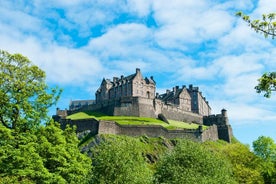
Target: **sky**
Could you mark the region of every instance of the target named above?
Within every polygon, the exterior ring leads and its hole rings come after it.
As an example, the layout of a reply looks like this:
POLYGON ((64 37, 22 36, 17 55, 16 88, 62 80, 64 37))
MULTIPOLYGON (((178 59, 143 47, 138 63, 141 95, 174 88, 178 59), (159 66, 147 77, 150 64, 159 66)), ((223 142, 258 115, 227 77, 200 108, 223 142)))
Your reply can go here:
POLYGON ((129 75, 135 73, 135 68, 140 68, 144 77, 153 76, 156 82, 157 92, 162 93, 176 85, 180 86, 192 84, 198 87, 209 102, 213 114, 219 114, 222 108, 227 109, 229 120, 233 129, 234 136, 243 143, 249 145, 260 136, 270 136, 276 141, 276 92, 268 99, 261 94, 257 94, 254 88, 257 84, 257 80, 263 73, 276 70, 276 41, 272 39, 266 39, 249 28, 247 24, 234 14, 238 11, 242 11, 247 14, 253 19, 259 19, 263 13, 276 12, 276 4, 274 0, 227 0, 172 0, 168 1, 162 0, 38 0, 0 0, 0 49, 13 53, 21 53, 46 72, 46 83, 51 87, 58 86, 64 90, 57 105, 49 110, 54 115, 56 106, 63 109, 68 107, 70 100, 85 99, 95 99, 95 92, 98 88, 103 78, 113 78, 113 76, 129 75))

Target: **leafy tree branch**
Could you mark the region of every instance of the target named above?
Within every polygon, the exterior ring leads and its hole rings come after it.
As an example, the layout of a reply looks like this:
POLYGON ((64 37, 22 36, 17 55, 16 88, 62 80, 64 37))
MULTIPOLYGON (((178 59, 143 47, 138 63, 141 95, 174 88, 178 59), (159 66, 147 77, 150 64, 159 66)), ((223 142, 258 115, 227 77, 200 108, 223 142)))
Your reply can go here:
POLYGON ((240 17, 246 22, 248 23, 248 25, 258 33, 260 33, 264 35, 265 37, 266 38, 270 36, 273 40, 275 38, 276 34, 276 23, 275 16, 276 18, 276 13, 263 14, 262 17, 262 18, 260 21, 259 19, 253 20, 250 19, 250 16, 247 15, 242 13, 243 12, 237 12, 236 15, 240 17))
MULTIPOLYGON (((250 27, 255 30, 255 32, 263 34, 265 38, 272 37, 270 38, 274 39, 276 35, 276 13, 263 14, 261 20, 257 19, 255 20, 251 20, 249 16, 241 12, 237 12, 236 15, 240 17, 246 22, 247 22, 250 27)), ((269 73, 264 73, 261 78, 258 79, 259 83, 258 84, 255 88, 257 93, 264 93, 264 97, 269 98, 271 95, 272 91, 276 91, 276 72, 267 72, 269 73)))
POLYGON ((43 121, 48 119, 47 113, 49 107, 56 103, 61 93, 61 90, 57 88, 50 89, 45 82, 46 76, 45 72, 38 67, 32 64, 30 60, 20 54, 11 54, 6 51, 0 50, 0 119, 0 123, 7 128, 14 129, 21 131, 25 131, 36 127, 43 121))

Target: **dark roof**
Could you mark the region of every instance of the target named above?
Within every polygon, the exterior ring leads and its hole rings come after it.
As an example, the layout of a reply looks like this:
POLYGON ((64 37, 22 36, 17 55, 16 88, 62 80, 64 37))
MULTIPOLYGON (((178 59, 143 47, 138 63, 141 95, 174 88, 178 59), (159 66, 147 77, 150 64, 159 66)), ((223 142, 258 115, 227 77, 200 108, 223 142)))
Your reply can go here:
POLYGON ((175 89, 175 91, 168 91, 165 93, 158 96, 158 98, 162 100, 163 101, 170 101, 175 99, 179 97, 179 94, 184 90, 182 89, 175 89))
POLYGON ((154 78, 147 78, 146 76, 145 80, 147 84, 156 84, 154 80, 152 79, 154 78))
POLYGON ((90 105, 95 103, 95 100, 74 100, 70 101, 69 107, 74 106, 79 106, 90 105))

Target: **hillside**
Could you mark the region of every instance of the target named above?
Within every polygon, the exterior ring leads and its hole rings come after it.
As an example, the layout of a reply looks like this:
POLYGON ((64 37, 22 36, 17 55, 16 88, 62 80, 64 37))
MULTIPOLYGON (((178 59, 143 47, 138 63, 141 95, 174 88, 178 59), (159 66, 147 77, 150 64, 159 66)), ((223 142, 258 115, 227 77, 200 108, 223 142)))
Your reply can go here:
POLYGON ((232 144, 222 141, 199 143, 184 139, 166 139, 162 137, 156 138, 150 138, 146 136, 135 137, 131 137, 120 135, 98 135, 93 137, 87 137, 81 141, 79 146, 83 153, 87 153, 92 159, 94 170, 93 181, 97 183, 119 183, 123 182, 130 183, 179 183, 180 180, 186 183, 249 183, 263 183, 263 179, 261 173, 261 161, 244 145, 235 140, 232 144))

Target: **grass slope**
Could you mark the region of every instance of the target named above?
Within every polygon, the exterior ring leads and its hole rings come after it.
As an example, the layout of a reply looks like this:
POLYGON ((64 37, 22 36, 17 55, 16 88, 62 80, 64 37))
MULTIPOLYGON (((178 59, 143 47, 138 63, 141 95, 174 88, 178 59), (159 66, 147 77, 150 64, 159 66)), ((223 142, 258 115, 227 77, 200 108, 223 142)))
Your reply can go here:
MULTIPOLYGON (((169 124, 166 123, 158 119, 151 118, 145 117, 124 116, 107 116, 103 114, 98 113, 94 113, 78 112, 67 117, 67 119, 77 120, 78 119, 83 119, 94 118, 98 120, 109 120, 114 121, 122 125, 160 125, 168 129, 197 129, 199 125, 198 124, 181 122, 182 121, 169 120, 169 124)), ((206 127, 208 126, 204 126, 204 129, 208 128, 206 127)))

